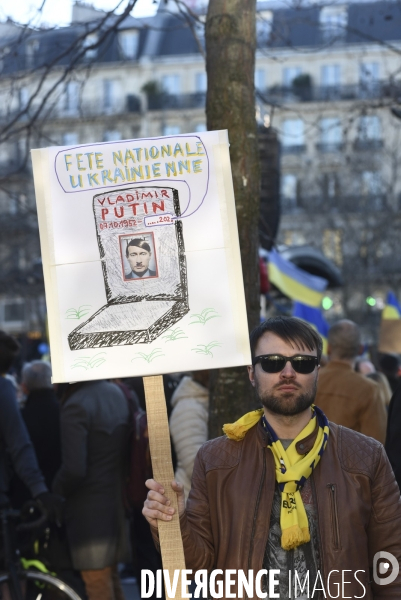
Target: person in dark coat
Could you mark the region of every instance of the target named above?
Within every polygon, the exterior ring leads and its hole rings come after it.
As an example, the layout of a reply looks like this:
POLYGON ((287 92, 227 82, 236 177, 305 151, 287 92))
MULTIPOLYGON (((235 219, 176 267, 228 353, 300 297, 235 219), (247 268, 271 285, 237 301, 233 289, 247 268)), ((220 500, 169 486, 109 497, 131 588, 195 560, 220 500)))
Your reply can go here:
MULTIPOLYGON (((51 381, 51 364, 40 360, 25 364, 22 370, 22 376, 21 387, 27 398, 21 413, 34 448, 40 469, 44 477, 46 486, 51 489, 54 478, 61 466, 60 411, 60 404, 51 381)), ((84 585, 79 573, 73 572, 69 549, 64 526, 60 527, 50 526, 46 540, 39 538, 41 559, 45 561, 51 569, 56 571, 58 576, 67 583, 84 598, 85 596, 84 585)), ((17 508, 21 508, 30 497, 29 489, 16 474, 12 481, 11 504, 17 508)))
POLYGON ((93 381, 71 385, 65 396, 61 411, 62 465, 54 480, 52 489, 66 498, 65 522, 74 569, 80 570, 89 600, 124 600, 124 595, 118 578, 117 563, 124 560, 127 546, 125 517, 122 496, 123 474, 129 429, 129 411, 127 402, 122 392, 115 384, 104 381, 93 381))
POLYGON ((400 490, 401 488, 401 384, 399 384, 394 393, 390 401, 388 412, 388 420, 386 436, 385 448, 400 490))
POLYGON ((47 512, 50 519, 60 522, 62 511, 62 498, 49 492, 42 474, 39 468, 35 452, 19 409, 13 384, 5 377, 11 367, 19 352, 19 345, 16 340, 4 332, 0 330, 0 507, 9 504, 10 478, 10 465, 27 487, 32 497, 39 501, 47 512))
POLYGON ((389 353, 380 355, 379 359, 379 363, 380 371, 386 376, 391 388, 392 392, 395 392, 400 382, 399 372, 400 364, 400 360, 398 354, 392 354, 389 353))
MULTIPOLYGON (((40 469, 45 479, 46 486, 50 489, 54 478, 61 465, 60 420, 59 403, 51 382, 51 367, 49 363, 42 361, 34 361, 23 366, 21 388, 27 396, 25 404, 21 412, 38 460, 40 469)), ((13 482, 12 502, 14 506, 21 507, 30 497, 29 490, 19 478, 13 482)))

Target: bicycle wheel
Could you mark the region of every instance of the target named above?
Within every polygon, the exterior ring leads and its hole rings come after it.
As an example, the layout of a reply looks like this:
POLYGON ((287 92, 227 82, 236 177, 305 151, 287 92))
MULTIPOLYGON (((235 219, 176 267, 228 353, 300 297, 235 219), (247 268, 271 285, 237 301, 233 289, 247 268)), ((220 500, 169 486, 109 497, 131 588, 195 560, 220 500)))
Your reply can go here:
MULTIPOLYGON (((21 584, 21 588, 24 589, 24 600, 83 600, 75 591, 62 581, 53 575, 42 573, 32 570, 26 570, 21 573, 19 577, 21 584)), ((9 583, 10 577, 8 573, 2 573, 0 576, 0 586, 9 583)))

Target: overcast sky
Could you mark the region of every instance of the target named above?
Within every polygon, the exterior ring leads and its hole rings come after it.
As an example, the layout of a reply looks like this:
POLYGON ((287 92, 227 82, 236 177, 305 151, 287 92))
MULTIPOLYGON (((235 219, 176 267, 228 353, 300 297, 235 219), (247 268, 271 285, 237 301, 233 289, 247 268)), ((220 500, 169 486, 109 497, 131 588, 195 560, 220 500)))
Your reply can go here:
MULTIPOLYGON (((3 21, 10 17, 15 21, 25 23, 31 19, 34 19, 34 24, 39 25, 40 23, 53 25, 66 25, 70 23, 71 19, 72 5, 74 0, 46 0, 43 8, 42 15, 38 15, 38 9, 42 4, 44 0, 0 0, 0 21, 3 21)), ((137 16, 147 16, 152 15, 156 11, 157 5, 151 0, 138 0, 132 15, 137 16)), ((86 2, 95 6, 96 8, 110 10, 115 8, 119 0, 91 0, 86 2)), ((123 0, 119 12, 126 6, 127 1, 123 0)))

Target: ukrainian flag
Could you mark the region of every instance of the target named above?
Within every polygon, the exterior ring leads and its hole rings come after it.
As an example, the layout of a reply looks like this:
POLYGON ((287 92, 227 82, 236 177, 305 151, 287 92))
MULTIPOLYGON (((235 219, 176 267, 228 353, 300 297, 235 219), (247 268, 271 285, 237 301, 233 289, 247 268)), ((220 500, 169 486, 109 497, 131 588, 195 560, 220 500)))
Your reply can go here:
POLYGON ((327 287, 328 283, 327 279, 312 275, 294 265, 294 264, 280 256, 274 249, 269 252, 269 260, 268 264, 269 274, 269 279, 280 291, 293 300, 300 302, 311 307, 320 307, 323 298, 324 292, 327 287))
POLYGON ((329 326, 323 317, 322 312, 319 308, 315 308, 296 301, 293 306, 293 316, 300 318, 308 323, 317 330, 321 337, 323 341, 323 353, 327 354, 328 339, 328 334, 329 326))
POLYGON ((388 292, 385 306, 382 313, 382 319, 388 320, 401 319, 401 308, 394 293, 392 292, 388 292))

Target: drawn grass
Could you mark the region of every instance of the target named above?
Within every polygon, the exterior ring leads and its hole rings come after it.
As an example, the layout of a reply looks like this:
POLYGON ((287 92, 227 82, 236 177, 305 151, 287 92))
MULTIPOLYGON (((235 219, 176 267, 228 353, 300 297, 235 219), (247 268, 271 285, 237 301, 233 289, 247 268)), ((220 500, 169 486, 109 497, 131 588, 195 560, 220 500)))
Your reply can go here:
POLYGON ((213 353, 211 351, 213 348, 222 346, 220 345, 222 344, 216 341, 213 341, 206 345, 198 344, 196 348, 190 350, 194 351, 199 354, 209 355, 213 357, 213 353))
POLYGON ((146 354, 142 352, 138 352, 136 357, 131 360, 131 362, 138 359, 142 359, 149 363, 153 361, 153 360, 162 356, 165 356, 162 352, 160 348, 155 348, 150 354, 146 354))
POLYGON ((78 320, 87 315, 90 311, 91 305, 81 305, 78 309, 72 308, 68 309, 66 312, 66 318, 69 319, 76 319, 78 320))
POLYGON ((98 367, 106 361, 106 358, 104 358, 105 352, 101 352, 91 357, 76 357, 75 361, 71 367, 72 369, 77 368, 83 368, 86 370, 96 368, 98 367))
POLYGON ((190 316, 191 319, 197 319, 189 324, 200 324, 205 325, 205 323, 211 319, 215 318, 220 316, 215 309, 211 308, 206 308, 200 313, 196 313, 190 316))
POLYGON ((166 343, 170 341, 175 341, 181 339, 185 339, 189 337, 187 336, 186 336, 184 331, 178 327, 178 328, 167 330, 166 335, 161 338, 166 340, 166 343))

